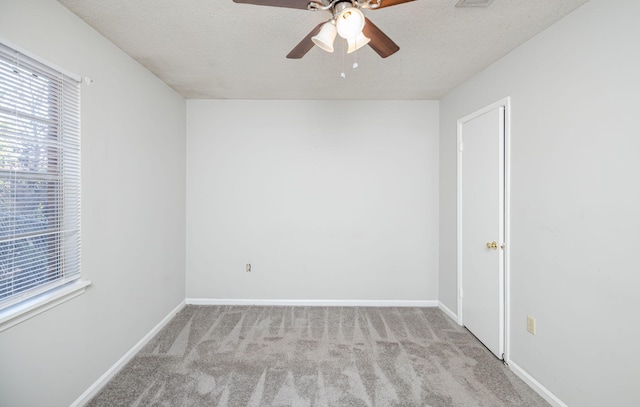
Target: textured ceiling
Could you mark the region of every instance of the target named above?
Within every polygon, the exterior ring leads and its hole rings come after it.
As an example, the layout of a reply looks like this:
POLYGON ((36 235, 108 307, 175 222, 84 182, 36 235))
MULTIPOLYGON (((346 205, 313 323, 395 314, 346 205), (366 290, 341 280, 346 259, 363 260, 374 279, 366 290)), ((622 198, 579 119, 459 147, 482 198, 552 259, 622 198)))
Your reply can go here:
POLYGON ((368 46, 348 56, 338 36, 335 53, 329 54, 315 47, 301 60, 285 59, 289 51, 318 24, 331 17, 328 11, 313 11, 240 4, 225 0, 58 0, 65 6, 134 58, 186 98, 199 99, 437 99, 588 0, 495 0, 486 8, 455 8, 456 0, 420 0, 377 10, 364 10, 365 15, 400 46, 400 51, 383 60, 368 46), (359 68, 351 68, 356 60, 359 68))

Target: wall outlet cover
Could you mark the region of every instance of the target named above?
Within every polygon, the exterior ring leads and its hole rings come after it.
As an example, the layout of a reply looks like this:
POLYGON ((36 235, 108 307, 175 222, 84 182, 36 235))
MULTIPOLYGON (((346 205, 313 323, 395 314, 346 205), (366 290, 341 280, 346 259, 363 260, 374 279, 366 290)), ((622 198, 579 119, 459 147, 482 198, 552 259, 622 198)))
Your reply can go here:
POLYGON ((528 315, 527 318, 527 331, 533 335, 536 335, 536 319, 533 317, 528 315))

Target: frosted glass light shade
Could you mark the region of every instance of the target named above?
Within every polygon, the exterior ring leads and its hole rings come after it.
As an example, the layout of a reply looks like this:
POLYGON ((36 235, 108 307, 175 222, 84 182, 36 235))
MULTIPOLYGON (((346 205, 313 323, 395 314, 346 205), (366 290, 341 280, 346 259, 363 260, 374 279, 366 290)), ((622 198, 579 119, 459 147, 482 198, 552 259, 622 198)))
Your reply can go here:
POLYGON ((330 21, 322 25, 320 32, 316 36, 312 37, 313 43, 325 51, 330 53, 334 52, 333 44, 337 34, 337 30, 335 25, 330 21))
POLYGON ((370 42, 370 38, 366 37, 361 31, 356 37, 351 39, 347 39, 348 47, 347 53, 351 53, 357 50, 366 45, 370 42))
POLYGON ((339 13, 336 19, 337 32, 342 38, 347 39, 354 38, 360 34, 365 24, 365 18, 363 14, 359 9, 351 7, 347 7, 339 13))

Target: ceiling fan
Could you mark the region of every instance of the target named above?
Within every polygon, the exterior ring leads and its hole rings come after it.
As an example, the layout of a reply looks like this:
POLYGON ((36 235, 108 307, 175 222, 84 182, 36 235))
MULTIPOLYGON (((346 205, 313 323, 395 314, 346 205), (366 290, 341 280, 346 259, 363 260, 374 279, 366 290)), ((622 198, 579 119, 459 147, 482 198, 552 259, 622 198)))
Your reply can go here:
POLYGON ((300 59, 316 45, 327 52, 333 52, 333 42, 338 34, 347 41, 348 47, 347 52, 351 53, 367 44, 384 59, 399 50, 399 46, 394 42, 367 18, 363 14, 360 10, 365 9, 375 10, 413 1, 415 0, 232 0, 238 3, 289 8, 316 11, 329 11, 332 16, 329 20, 316 26, 286 57, 292 59, 300 59))

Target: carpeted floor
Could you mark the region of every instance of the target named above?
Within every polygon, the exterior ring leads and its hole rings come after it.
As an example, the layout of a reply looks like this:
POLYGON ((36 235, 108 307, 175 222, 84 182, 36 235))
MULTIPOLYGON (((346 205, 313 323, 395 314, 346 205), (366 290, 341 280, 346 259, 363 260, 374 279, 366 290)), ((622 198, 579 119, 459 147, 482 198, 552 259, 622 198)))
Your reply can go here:
POLYGON ((421 406, 454 406, 549 406, 546 402, 518 378, 469 333, 436 308, 290 307, 205 306, 186 306, 87 406, 345 406, 421 406))

